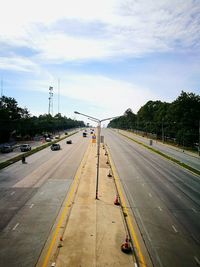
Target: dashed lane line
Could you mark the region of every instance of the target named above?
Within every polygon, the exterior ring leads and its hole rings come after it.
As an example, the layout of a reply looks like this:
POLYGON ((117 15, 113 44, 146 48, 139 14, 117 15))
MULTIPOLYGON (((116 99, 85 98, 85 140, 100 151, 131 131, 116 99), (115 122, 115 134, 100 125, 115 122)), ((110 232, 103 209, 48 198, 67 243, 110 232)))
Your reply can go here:
POLYGON ((17 223, 12 229, 14 232, 16 230, 19 225, 19 223, 17 223))
POLYGON ((178 231, 174 225, 172 225, 173 230, 177 233, 178 233, 178 231))

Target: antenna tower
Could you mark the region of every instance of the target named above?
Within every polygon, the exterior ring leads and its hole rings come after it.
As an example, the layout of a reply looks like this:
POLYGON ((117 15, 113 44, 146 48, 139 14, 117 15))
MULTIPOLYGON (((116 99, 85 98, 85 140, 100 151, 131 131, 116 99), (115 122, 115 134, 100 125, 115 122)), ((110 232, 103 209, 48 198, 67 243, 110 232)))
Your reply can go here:
POLYGON ((48 97, 49 101, 49 105, 48 114, 51 114, 53 117, 53 88, 51 85, 49 88, 49 99, 48 97))

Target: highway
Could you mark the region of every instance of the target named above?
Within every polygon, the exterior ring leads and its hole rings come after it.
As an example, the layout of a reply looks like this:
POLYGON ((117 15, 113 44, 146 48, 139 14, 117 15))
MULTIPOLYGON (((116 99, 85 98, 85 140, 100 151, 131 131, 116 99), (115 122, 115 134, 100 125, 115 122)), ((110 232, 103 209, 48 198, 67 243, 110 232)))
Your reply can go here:
POLYGON ((77 170, 89 143, 90 138, 82 138, 81 132, 67 138, 72 140, 72 144, 66 144, 66 139, 60 142, 62 150, 58 151, 51 151, 49 147, 41 151, 34 154, 27 158, 27 164, 23 164, 18 162, 4 169, 0 170, 0 237, 0 266, 13 267, 28 267, 35 266, 56 219, 77 170))
POLYGON ((127 196, 128 202, 135 217, 143 239, 153 263, 157 267, 193 267, 200 266, 200 177, 194 174, 150 151, 114 131, 107 129, 103 129, 102 132, 108 145, 111 155, 127 196))
MULTIPOLYGON (((197 155, 186 150, 181 149, 177 147, 161 143, 160 141, 152 140, 152 145, 151 147, 160 151, 161 152, 165 153, 165 154, 178 160, 181 162, 186 164, 190 166, 195 169, 199 170, 200 172, 200 156, 197 155)), ((150 139, 145 137, 140 136, 127 131, 120 130, 119 132, 127 136, 145 144, 148 145, 150 144, 150 139)))

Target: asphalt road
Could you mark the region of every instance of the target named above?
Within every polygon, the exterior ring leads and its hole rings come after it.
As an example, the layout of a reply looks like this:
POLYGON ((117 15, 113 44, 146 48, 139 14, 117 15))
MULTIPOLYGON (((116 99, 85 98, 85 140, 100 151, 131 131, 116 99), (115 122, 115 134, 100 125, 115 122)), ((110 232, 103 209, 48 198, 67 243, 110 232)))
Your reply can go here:
POLYGON ((127 195, 128 200, 151 258, 155 267, 193 267, 200 266, 200 177, 182 168, 122 136, 117 133, 107 129, 103 129, 102 133, 110 149, 112 157, 127 195))
POLYGON ((34 154, 27 158, 27 164, 23 164, 18 162, 0 171, 0 262, 0 266, 11 267, 30 267, 35 266, 45 243, 47 239, 58 214, 61 208, 77 169, 88 146, 89 142, 89 138, 82 138, 81 132, 68 138, 74 142, 70 145, 65 144, 67 139, 60 142, 62 150, 58 151, 51 151, 49 147, 39 152, 34 154))
MULTIPOLYGON (((171 157, 175 158, 181 162, 182 162, 200 171, 200 156, 199 156, 196 154, 179 148, 174 146, 164 144, 155 140, 152 140, 152 145, 151 147, 158 150, 171 157)), ((120 130, 119 132, 128 136, 147 145, 150 145, 150 141, 151 139, 137 135, 127 131, 124 131, 120 130)), ((119 131, 117 130, 116 130, 117 132, 119 131)))

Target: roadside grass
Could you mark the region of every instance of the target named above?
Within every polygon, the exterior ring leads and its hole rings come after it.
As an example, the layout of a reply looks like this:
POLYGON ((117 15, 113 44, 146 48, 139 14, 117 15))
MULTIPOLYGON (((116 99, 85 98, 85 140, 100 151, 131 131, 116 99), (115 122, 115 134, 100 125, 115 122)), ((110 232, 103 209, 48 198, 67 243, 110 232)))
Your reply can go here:
POLYGON ((163 153, 158 150, 151 147, 143 143, 132 138, 127 136, 127 135, 121 133, 119 133, 123 136, 127 138, 144 147, 148 149, 149 150, 153 151, 153 152, 158 154, 167 159, 179 165, 184 168, 185 168, 194 173, 198 175, 200 175, 200 171, 180 161, 163 153))
POLYGON ((33 154, 50 146, 53 144, 63 140, 77 133, 78 131, 75 132, 70 134, 69 134, 61 138, 48 143, 46 143, 38 147, 34 148, 30 151, 23 153, 12 158, 0 163, 0 170, 18 161, 22 160, 22 157, 26 157, 25 158, 33 154))

